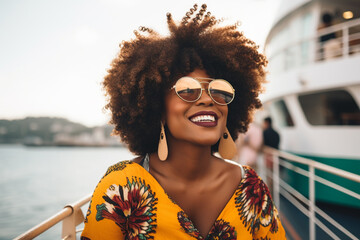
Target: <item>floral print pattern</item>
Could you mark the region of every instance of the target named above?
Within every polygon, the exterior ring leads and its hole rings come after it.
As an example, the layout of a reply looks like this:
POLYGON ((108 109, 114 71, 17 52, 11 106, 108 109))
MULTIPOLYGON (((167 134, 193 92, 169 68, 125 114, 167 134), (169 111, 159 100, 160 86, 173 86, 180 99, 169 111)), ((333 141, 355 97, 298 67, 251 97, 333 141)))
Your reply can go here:
MULTIPOLYGON (((116 171, 120 171, 122 170, 128 165, 134 163, 131 161, 122 161, 113 165, 108 168, 105 174, 102 178, 99 183, 100 184, 102 179, 112 172, 116 171)), ((88 222, 88 218, 91 213, 91 209, 92 199, 89 204, 89 209, 88 207, 87 213, 85 218, 84 223, 86 223, 88 222)))
POLYGON ((123 186, 114 184, 109 187, 103 198, 105 202, 96 206, 97 213, 96 216, 96 220, 100 221, 105 218, 113 221, 118 225, 125 236, 125 239, 134 240, 140 240, 153 239, 151 233, 155 233, 156 223, 156 210, 157 198, 155 198, 155 193, 151 191, 150 186, 146 185, 144 181, 135 177, 131 181, 127 178, 127 184, 123 186))
MULTIPOLYGON (((220 220, 216 220, 209 233, 205 240, 217 240, 219 239, 224 240, 236 240, 237 238, 237 234, 234 227, 229 224, 230 223, 223 221, 221 218, 220 220)), ((192 222, 183 210, 177 213, 178 219, 178 220, 181 226, 186 233, 191 236, 199 240, 205 239, 201 236, 199 231, 197 230, 192 222)))
POLYGON ((270 232, 274 233, 278 231, 278 214, 276 208, 275 208, 268 188, 258 175, 257 175, 253 169, 244 166, 246 174, 238 188, 235 194, 236 196, 235 201, 238 213, 245 226, 253 235, 257 233, 261 226, 266 227, 270 225, 270 232))
MULTIPOLYGON (((192 222, 189 218, 184 211, 179 211, 177 215, 178 219, 179 222, 184 231, 191 236, 197 239, 200 237, 201 237, 199 231, 196 229, 192 222)), ((199 238, 201 239, 203 238, 199 238)))
POLYGON ((224 240, 236 240, 237 238, 237 234, 234 227, 232 226, 227 222, 221 219, 216 221, 209 234, 206 239, 209 240, 215 240, 219 239, 224 240))
POLYGON ((106 172, 103 178, 107 176, 109 174, 114 171, 119 171, 123 170, 126 166, 133 163, 132 161, 122 161, 120 162, 119 162, 109 167, 106 172))

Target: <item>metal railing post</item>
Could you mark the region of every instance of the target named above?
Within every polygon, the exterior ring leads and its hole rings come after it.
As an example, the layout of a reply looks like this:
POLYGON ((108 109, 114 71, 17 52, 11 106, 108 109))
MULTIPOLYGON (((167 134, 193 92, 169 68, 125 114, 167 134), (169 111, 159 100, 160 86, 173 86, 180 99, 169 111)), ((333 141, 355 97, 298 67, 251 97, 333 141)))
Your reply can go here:
POLYGON ((264 153, 260 153, 258 156, 257 162, 258 161, 257 167, 258 173, 262 180, 266 182, 266 177, 265 160, 265 155, 264 153))
POLYGON ((315 171, 314 167, 315 166, 309 165, 309 230, 310 240, 315 240, 315 171))
POLYGON ((279 172, 279 159, 277 155, 272 155, 273 161, 273 195, 275 204, 278 209, 279 211, 280 209, 280 194, 279 177, 280 179, 279 172))
POLYGON ((343 43, 342 41, 343 49, 343 57, 347 57, 349 54, 349 28, 345 25, 342 30, 343 38, 343 43))
POLYGON ((76 232, 75 217, 74 208, 71 206, 69 205, 64 208, 68 208, 67 207, 72 209, 72 214, 64 219, 62 222, 62 239, 71 240, 76 240, 76 232))
POLYGON ((64 208, 71 208, 72 210, 72 214, 64 219, 62 223, 62 239, 67 240, 76 240, 76 226, 83 222, 84 220, 85 219, 81 209, 80 206, 74 205, 76 206, 68 205, 64 208))

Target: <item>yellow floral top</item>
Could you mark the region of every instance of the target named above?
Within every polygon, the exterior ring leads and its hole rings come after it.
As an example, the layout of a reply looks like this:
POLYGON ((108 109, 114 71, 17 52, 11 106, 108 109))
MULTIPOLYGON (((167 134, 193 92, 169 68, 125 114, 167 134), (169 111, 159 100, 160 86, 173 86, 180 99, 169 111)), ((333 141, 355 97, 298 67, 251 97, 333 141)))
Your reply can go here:
POLYGON ((162 240, 169 239, 173 240, 177 239, 181 240, 202 239, 211 240, 220 239, 224 240, 247 239, 285 239, 285 232, 282 226, 268 189, 264 183, 251 168, 244 166, 245 173, 240 183, 232 196, 214 223, 207 237, 204 239, 184 211, 171 199, 153 176, 140 165, 131 161, 123 161, 110 167, 95 189, 89 208, 85 222, 85 227, 80 240, 92 240, 121 239, 136 240, 157 239, 162 240))

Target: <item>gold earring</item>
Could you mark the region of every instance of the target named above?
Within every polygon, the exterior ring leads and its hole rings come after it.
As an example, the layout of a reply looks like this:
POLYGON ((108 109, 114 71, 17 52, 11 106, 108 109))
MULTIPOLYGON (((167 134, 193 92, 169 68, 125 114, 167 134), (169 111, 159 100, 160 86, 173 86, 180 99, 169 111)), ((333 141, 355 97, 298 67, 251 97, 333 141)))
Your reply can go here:
POLYGON ((168 153, 168 148, 166 138, 164 126, 162 122, 161 123, 161 129, 159 142, 158 147, 158 156, 161 161, 165 161, 167 159, 168 153))
POLYGON ((225 132, 221 138, 220 141, 218 151, 222 158, 227 159, 231 159, 235 156, 236 152, 236 146, 227 128, 225 128, 225 132))

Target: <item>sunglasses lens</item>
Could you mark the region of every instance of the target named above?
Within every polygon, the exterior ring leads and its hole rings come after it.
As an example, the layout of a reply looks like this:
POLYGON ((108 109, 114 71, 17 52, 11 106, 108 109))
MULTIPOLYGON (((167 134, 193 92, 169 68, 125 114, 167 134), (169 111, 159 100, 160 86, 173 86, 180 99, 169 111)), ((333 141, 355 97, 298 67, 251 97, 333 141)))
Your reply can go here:
POLYGON ((175 86, 175 90, 178 96, 185 101, 192 102, 196 101, 199 97, 201 93, 201 84, 196 80, 192 78, 188 77, 183 77, 178 80, 175 86))
POLYGON ((220 80, 215 80, 209 83, 209 91, 211 96, 215 102, 221 105, 225 105, 230 103, 233 100, 234 96, 234 90, 232 86, 227 81, 218 79, 220 80))

